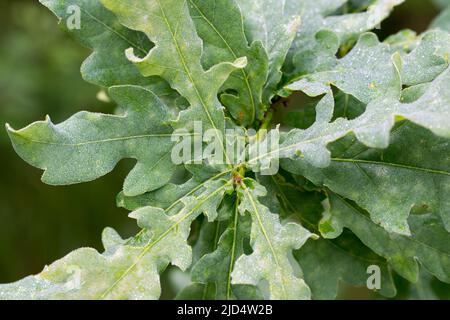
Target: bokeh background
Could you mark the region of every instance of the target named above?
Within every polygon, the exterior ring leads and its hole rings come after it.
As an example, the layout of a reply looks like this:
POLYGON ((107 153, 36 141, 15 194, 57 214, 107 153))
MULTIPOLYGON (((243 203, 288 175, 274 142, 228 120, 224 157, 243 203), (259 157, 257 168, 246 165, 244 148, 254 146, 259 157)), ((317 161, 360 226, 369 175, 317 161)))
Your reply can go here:
MULTIPOLYGON (((45 185, 40 181, 41 172, 24 163, 14 152, 10 144, 5 130, 1 127, 0 138, 0 283, 12 282, 27 275, 40 272, 44 266, 77 248, 87 246, 101 250, 100 234, 105 226, 112 226, 124 236, 132 235, 135 230, 135 223, 127 217, 127 212, 115 206, 115 196, 120 190, 127 171, 134 162, 130 160, 122 161, 114 172, 96 182, 66 187, 53 187, 45 185)), ((114 106, 97 100, 98 88, 82 81, 79 70, 81 64, 90 52, 79 45, 57 27, 57 19, 36 0, 0 0, 0 124, 8 123, 15 128, 20 128, 49 114, 54 122, 59 123, 79 110, 113 112, 114 106)), ((439 11, 431 0, 406 0, 382 26, 377 32, 381 38, 405 28, 409 28, 419 33, 425 30, 439 11)), ((342 297, 368 298, 367 291, 351 289, 344 292, 342 297)))

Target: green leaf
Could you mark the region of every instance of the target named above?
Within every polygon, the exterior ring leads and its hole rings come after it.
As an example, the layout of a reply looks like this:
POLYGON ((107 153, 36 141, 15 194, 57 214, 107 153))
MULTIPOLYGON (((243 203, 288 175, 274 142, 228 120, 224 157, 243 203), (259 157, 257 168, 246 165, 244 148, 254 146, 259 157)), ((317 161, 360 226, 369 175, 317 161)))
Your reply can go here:
POLYGON ((441 222, 433 214, 427 213, 419 215, 410 215, 409 222, 411 229, 411 237, 407 236, 389 233, 379 226, 375 224, 362 212, 348 201, 333 193, 329 193, 329 200, 322 223, 322 230, 325 237, 333 238, 339 235, 344 227, 349 229, 358 236, 364 244, 381 256, 385 257, 392 268, 402 276, 412 282, 417 282, 419 274, 419 260, 423 267, 442 281, 450 283, 450 253, 448 245, 450 239, 450 235, 444 228, 441 222), (333 230, 329 232, 331 225, 333 230))
MULTIPOLYGON (((313 299, 333 299, 337 296, 340 283, 344 282, 355 286, 366 286, 368 275, 367 270, 370 265, 378 265, 381 270, 381 288, 380 293, 388 297, 395 296, 396 291, 389 268, 385 259, 375 254, 361 243, 351 232, 346 232, 337 239, 328 239, 322 238, 308 242, 298 250, 294 252, 294 256, 301 267, 306 282, 311 290, 313 299)), ((277 205, 285 217, 298 221, 312 232, 319 234, 319 223, 323 208, 322 204, 323 196, 315 192, 306 192, 287 182, 282 176, 263 177, 260 181, 269 192, 270 197, 274 197, 280 203, 277 205)))
MULTIPOLYGON (((218 300, 225 300, 236 299, 236 293, 233 292, 237 290, 237 295, 242 297, 242 292, 246 286, 238 285, 232 285, 232 272, 237 258, 244 254, 243 244, 245 239, 250 232, 250 222, 248 217, 241 217, 238 211, 238 204, 236 203, 234 207, 234 211, 230 220, 229 225, 220 237, 216 248, 210 253, 203 256, 192 269, 192 281, 205 284, 214 283, 215 289, 213 299, 218 300)), ((247 291, 252 290, 251 298, 256 295, 255 289, 247 288, 247 291)))
POLYGON ((117 196, 117 205, 128 210, 133 211, 143 207, 149 206, 167 208, 179 203, 184 197, 198 194, 206 184, 217 179, 225 177, 230 174, 231 170, 220 171, 213 167, 205 166, 186 165, 187 173, 192 176, 186 181, 180 184, 170 183, 156 190, 137 196, 128 196, 122 192, 117 196))
POLYGON ((383 42, 389 45, 394 53, 395 52, 409 53, 414 49, 417 44, 418 38, 417 34, 415 31, 408 29, 404 29, 395 34, 392 35, 386 38, 383 42))
POLYGON ((268 282, 270 299, 310 299, 310 291, 303 279, 297 277, 289 259, 292 254, 292 250, 298 249, 310 238, 315 236, 298 224, 291 222, 282 225, 277 215, 270 212, 268 208, 261 204, 257 198, 266 196, 266 189, 254 181, 247 180, 240 191, 241 202, 238 209, 242 214, 249 213, 252 219, 251 244, 253 251, 250 255, 243 255, 236 262, 232 275, 232 284, 242 284, 257 285, 263 280, 268 282))
POLYGON ((117 15, 122 24, 131 29, 144 32, 155 45, 145 58, 136 57, 133 47, 126 51, 128 58, 134 62, 144 76, 161 76, 190 103, 190 109, 181 112, 176 124, 177 128, 186 128, 191 129, 194 121, 203 121, 204 130, 213 129, 223 132, 225 127, 223 108, 217 97, 217 93, 232 72, 246 66, 246 58, 239 58, 233 63, 223 62, 212 67, 208 71, 204 70, 201 64, 201 58, 203 49, 201 40, 198 36, 185 1, 169 0, 158 0, 152 1, 140 0, 136 1, 126 0, 102 0, 103 4, 117 15))
POLYGON ((14 130, 8 126, 8 132, 17 153, 26 161, 38 168, 45 170, 42 179, 45 183, 53 185, 62 185, 79 183, 94 180, 112 171, 117 163, 124 158, 133 158, 137 160, 137 164, 125 180, 124 191, 128 196, 138 195, 165 185, 172 177, 175 167, 170 158, 173 144, 171 140, 172 129, 165 123, 169 120, 168 111, 164 104, 150 91, 136 86, 120 86, 111 88, 109 92, 112 97, 125 111, 124 115, 108 115, 84 112, 79 113, 62 123, 55 126, 48 117, 45 121, 35 123, 21 130, 14 130))
POLYGON ((291 0, 262 0, 256 1, 240 0, 236 0, 243 12, 245 25, 246 33, 251 42, 256 41, 260 41, 266 50, 269 60, 269 68, 267 82, 264 89, 263 100, 264 103, 270 103, 275 94, 278 84, 282 77, 281 69, 285 61, 288 52, 297 33, 301 25, 300 12, 298 6, 291 0))
MULTIPOLYGON (((366 104, 375 99, 388 95, 397 95, 400 89, 399 82, 398 70, 393 67, 391 50, 388 45, 379 43, 377 37, 371 33, 362 35, 358 42, 351 52, 341 59, 334 58, 334 63, 330 64, 331 68, 302 77, 297 81, 287 87, 288 89, 296 91, 301 90, 307 94, 312 96, 316 96, 327 93, 330 85, 334 85, 345 93, 352 95, 366 104)), ((337 48, 334 46, 333 50, 337 48)))
POLYGON ((123 240, 111 229, 106 229, 103 236, 105 251, 102 255, 92 249, 80 249, 73 252, 64 258, 45 268, 41 274, 12 284, 0 286, 0 298, 7 299, 158 299, 161 292, 159 281, 159 274, 171 263, 184 271, 190 266, 192 259, 192 248, 186 243, 192 223, 203 211, 212 222, 217 216, 217 208, 222 200, 224 193, 229 191, 230 184, 227 180, 219 179, 206 184, 201 194, 196 197, 191 196, 185 197, 176 205, 167 211, 152 207, 146 207, 131 213, 130 217, 137 219, 139 226, 144 229, 135 237, 128 240, 123 240))
POLYGON ((39 0, 42 4, 51 10, 60 20, 60 26, 85 46, 92 49, 93 53, 85 60, 81 68, 82 77, 87 81, 103 87, 109 87, 119 85, 138 85, 150 89, 170 107, 175 107, 176 101, 180 97, 168 85, 163 79, 157 77, 147 78, 143 77, 132 63, 126 58, 124 51, 132 46, 141 56, 145 56, 153 45, 143 33, 130 30, 119 24, 116 17, 102 6, 99 0, 39 0), (73 28, 68 25, 74 12, 72 8, 80 8, 80 28, 73 28))
POLYGON ((39 274, 11 284, 0 285, 0 299, 156 299, 172 295, 179 299, 336 299, 341 285, 367 286, 372 266, 381 268, 381 288, 376 292, 386 297, 445 298, 446 283, 450 283, 449 145, 450 131, 450 34, 446 31, 447 10, 431 25, 433 29, 420 35, 405 29, 381 42, 374 33, 364 33, 377 27, 402 0, 66 0, 42 0, 60 19, 61 27, 93 51, 82 67, 83 78, 107 89, 123 114, 111 115, 82 112, 55 126, 49 118, 20 130, 7 129, 17 153, 29 163, 44 170, 43 181, 55 185, 86 182, 108 174, 124 157, 137 160, 117 199, 118 206, 128 209, 142 231, 125 241, 111 228, 103 232, 104 253, 84 247, 49 265, 39 274), (195 135, 203 147, 213 148, 199 133, 199 123, 204 131, 214 129, 214 143, 220 142, 225 163, 216 163, 204 153, 181 166, 171 162, 175 137, 195 135), (68 24, 78 8, 81 15, 80 28, 71 28, 68 24), (281 170, 267 174, 281 159, 281 170), (233 154, 245 147, 244 158, 233 154))
MULTIPOLYGON (((448 90, 446 90, 450 79, 450 70, 449 68, 433 81, 421 97, 410 103, 403 103, 399 102, 400 93, 393 93, 372 101, 367 105, 366 110, 362 115, 352 120, 340 118, 333 122, 328 122, 332 119, 333 103, 329 92, 317 107, 324 111, 318 114, 315 124, 306 130, 295 129, 288 133, 277 152, 284 158, 293 156, 299 152, 303 154, 305 160, 317 167, 323 168, 330 165, 330 152, 327 148, 328 144, 352 132, 356 135, 357 139, 369 147, 378 148, 387 148, 390 140, 390 132, 397 118, 405 118, 430 130, 436 135, 446 138, 450 137, 450 128, 447 120, 450 112, 448 90)), ((399 55, 394 57, 395 63, 392 68, 399 70, 399 55)), ((261 156, 259 158, 271 157, 276 152, 272 152, 261 156)), ((250 159, 250 163, 258 159, 250 159)), ((330 89, 320 89, 324 91, 330 89)))
POLYGON ((416 48, 408 55, 404 56, 403 63, 402 81, 404 85, 411 86, 432 81, 440 74, 449 67, 450 45, 450 33, 438 30, 434 30, 426 33, 422 36, 416 48))
POLYGON ((428 211, 440 215, 447 229, 450 230, 450 215, 448 209, 450 205, 446 196, 450 191, 450 158, 442 155, 450 154, 450 146, 447 139, 438 138, 428 131, 416 126, 406 123, 401 123, 393 132, 389 148, 382 150, 371 149, 357 142, 354 137, 349 137, 335 143, 330 147, 332 151, 331 163, 329 167, 322 169, 315 168, 300 158, 286 161, 282 163, 283 168, 296 174, 304 176, 318 186, 324 186, 345 197, 354 201, 361 207, 370 212, 372 220, 389 231, 405 234, 410 234, 407 219, 413 206, 425 206, 428 211))
POLYGON ((427 272, 425 271, 420 271, 419 279, 416 284, 412 284, 408 283, 407 288, 405 293, 408 299, 417 300, 450 300, 450 285, 445 283, 441 282, 427 272))
POLYGON ((300 75, 304 74, 305 70, 312 70, 308 64, 311 58, 315 55, 320 55, 324 59, 328 59, 330 55, 335 56, 329 49, 341 46, 348 41, 354 40, 360 35, 375 28, 387 17, 394 7, 404 2, 404 0, 376 0, 369 6, 365 12, 361 12, 338 15, 335 14, 338 9, 348 1, 344 0, 316 0, 296 1, 292 0, 292 2, 299 6, 302 13, 302 25, 293 43, 288 59, 287 70, 290 79, 294 78, 300 75), (323 47, 317 44, 323 40, 323 32, 334 34, 335 40, 332 40, 333 45, 323 47), (294 66, 289 65, 293 62, 294 66), (321 48, 326 51, 322 52, 321 48))
POLYGON ((249 46, 244 32, 242 15, 239 8, 233 0, 218 0, 213 2, 208 0, 189 0, 191 14, 196 25, 198 33, 204 42, 205 50, 203 56, 203 63, 208 68, 224 61, 232 62, 241 57, 247 57, 247 67, 233 72, 222 88, 221 101, 227 107, 234 119, 244 126, 252 125, 255 120, 262 118, 267 107, 262 100, 262 90, 266 82, 268 70, 268 57, 260 41, 255 41, 249 46))
POLYGON ((327 93, 329 85, 333 85, 348 94, 352 95, 366 104, 373 100, 388 94, 396 94, 400 89, 398 84, 399 79, 403 85, 411 86, 432 81, 449 67, 448 57, 450 53, 450 33, 434 30, 424 34, 420 39, 415 41, 416 48, 409 53, 405 54, 403 52, 401 62, 396 55, 392 56, 393 49, 399 45, 394 43, 392 47, 386 43, 379 43, 375 35, 369 33, 362 35, 354 48, 343 59, 338 59, 334 56, 337 46, 332 36, 325 32, 319 33, 318 36, 324 37, 324 43, 319 46, 329 45, 329 49, 320 51, 329 53, 328 58, 320 54, 310 63, 312 67, 309 74, 301 76, 298 80, 287 86, 287 89, 300 90, 311 96, 316 96, 327 93), (392 70, 392 59, 398 59, 398 70, 392 70), (401 72, 401 79, 398 78, 397 72, 401 72))

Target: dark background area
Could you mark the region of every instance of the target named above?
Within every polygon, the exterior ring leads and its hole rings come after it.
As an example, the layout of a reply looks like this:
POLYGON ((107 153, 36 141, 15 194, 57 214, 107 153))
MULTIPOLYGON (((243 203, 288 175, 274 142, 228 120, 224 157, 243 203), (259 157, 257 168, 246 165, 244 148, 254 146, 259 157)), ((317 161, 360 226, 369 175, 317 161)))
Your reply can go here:
MULTIPOLYGON (((25 163, 15 154, 9 142, 6 132, 2 127, 0 134, 0 283, 12 282, 27 275, 40 272, 44 266, 77 248, 87 246, 101 249, 101 233, 104 227, 111 226, 127 237, 135 231, 135 222, 127 218, 127 211, 115 207, 115 196, 120 190, 125 176, 133 161, 122 161, 114 172, 96 182, 66 187, 47 186, 40 181, 41 172, 25 163)), ((57 27, 57 19, 36 0, 1 0, 0 5, 0 122, 2 126, 7 122, 16 129, 43 118, 49 113, 54 123, 61 122, 77 111, 85 110, 109 113, 114 111, 114 106, 99 101, 96 97, 99 88, 82 81, 79 70, 82 61, 89 55, 89 51, 80 46, 57 27)), ((382 26, 377 32, 383 38, 404 28, 411 28, 419 33, 425 30, 438 11, 431 0, 406 0, 382 26)))

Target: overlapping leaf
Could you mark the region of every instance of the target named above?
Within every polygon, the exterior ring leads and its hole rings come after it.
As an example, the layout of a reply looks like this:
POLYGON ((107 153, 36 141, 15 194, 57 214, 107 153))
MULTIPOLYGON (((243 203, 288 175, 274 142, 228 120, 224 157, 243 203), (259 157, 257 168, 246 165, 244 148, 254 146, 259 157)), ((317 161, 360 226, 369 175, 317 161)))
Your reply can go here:
POLYGON ((433 28, 437 28, 450 32, 450 6, 448 6, 433 22, 431 26, 433 28))
POLYGON ((301 28, 295 39, 289 55, 286 67, 290 79, 303 74, 321 70, 313 67, 318 63, 321 64, 320 60, 326 60, 334 55, 329 48, 337 48, 349 40, 353 40, 363 33, 375 28, 387 17, 394 7, 402 3, 404 0, 377 0, 363 12, 345 14, 341 15, 334 15, 338 9, 348 2, 345 0, 335 0, 331 1, 323 0, 318 1, 312 0, 305 1, 292 1, 295 6, 299 6, 302 13, 302 19, 303 23, 301 28), (326 39, 328 43, 324 43, 324 36, 326 39))
POLYGON ((277 215, 270 212, 270 210, 259 202, 258 198, 266 195, 266 189, 254 181, 247 180, 242 186, 242 190, 241 203, 239 207, 241 214, 249 213, 252 219, 251 242, 253 252, 249 255, 241 256, 236 262, 232 275, 232 282, 236 284, 242 284, 257 285, 263 280, 267 281, 269 287, 270 299, 310 299, 310 291, 304 280, 297 277, 294 272, 289 257, 294 249, 299 249, 309 238, 315 236, 297 224, 290 222, 284 225, 282 225, 277 215))
POLYGON ((329 207, 325 214, 321 227, 324 236, 333 238, 341 234, 344 227, 349 229, 358 236, 361 241, 379 255, 385 257, 394 270, 411 282, 417 282, 419 273, 418 261, 430 272, 444 282, 450 283, 450 253, 448 245, 450 235, 444 228, 440 220, 430 213, 410 216, 409 221, 411 228, 411 237, 395 234, 391 234, 375 224, 365 215, 349 202, 334 193, 329 195, 329 207))
MULTIPOLYGON (((229 219, 227 221, 217 222, 210 226, 203 226, 202 231, 209 234, 209 236, 201 235, 210 241, 204 244, 213 248, 203 254, 191 270, 191 277, 194 284, 183 290, 177 297, 177 298, 227 300, 234 299, 262 299, 262 296, 255 286, 232 284, 232 274, 235 263, 238 258, 244 254, 243 244, 250 232, 250 221, 249 217, 243 217, 238 213, 236 200, 231 205, 227 206, 227 210, 231 210, 229 219)), ((204 242, 204 238, 199 240, 204 242)))
POLYGON ((215 65, 205 72, 201 64, 201 58, 203 49, 201 40, 197 35, 194 24, 190 16, 186 1, 168 0, 147 1, 143 0, 135 1, 102 0, 103 4, 117 15, 122 24, 134 30, 143 31, 156 46, 143 58, 137 57, 133 48, 127 51, 128 58, 134 62, 144 76, 161 76, 190 103, 190 108, 180 113, 176 127, 190 129, 193 125, 193 121, 202 121, 204 129, 215 129, 223 132, 225 127, 223 109, 217 97, 217 93, 233 71, 246 66, 246 57, 241 57, 233 63, 224 62, 215 65))
POLYGON ((243 19, 239 7, 231 0, 218 0, 213 2, 206 0, 189 0, 192 17, 196 25, 198 33, 204 43, 204 49, 203 62, 206 67, 210 67, 227 60, 232 62, 241 57, 247 57, 248 62, 246 68, 235 71, 225 83, 222 89, 225 93, 221 94, 221 100, 236 120, 243 126, 253 125, 254 121, 261 118, 267 108, 267 101, 263 105, 262 96, 262 91, 267 78, 268 68, 268 57, 261 43, 257 41, 253 42, 250 47, 244 32, 243 19))
MULTIPOLYGON (((82 67, 83 78, 100 86, 127 85, 112 87, 109 94, 120 104, 125 115, 117 116, 81 112, 61 124, 53 125, 49 119, 18 131, 8 128, 16 151, 29 163, 46 171, 42 179, 49 184, 68 184, 93 180, 111 171, 122 158, 134 158, 138 162, 125 181, 123 192, 118 197, 118 205, 134 211, 131 215, 143 230, 134 237, 124 241, 113 229, 106 229, 103 236, 105 253, 83 248, 50 265, 40 274, 0 288, 0 299, 158 299, 161 293, 160 274, 171 264, 190 274, 193 283, 180 292, 178 298, 225 299, 252 299, 264 296, 273 299, 335 298, 341 281, 357 286, 366 285, 368 266, 378 265, 382 273, 380 294, 392 298, 396 293, 392 270, 414 283, 419 277, 419 264, 441 281, 450 282, 449 156, 450 120, 449 62, 450 36, 445 30, 446 11, 433 25, 435 29, 420 36, 405 30, 380 43, 374 34, 364 34, 349 52, 359 35, 377 26, 401 0, 376 0, 369 2, 338 0, 273 1, 229 0, 100 0, 42 0, 62 21, 64 28, 94 51, 82 67), (282 123, 298 128, 282 134, 278 125, 272 132, 281 137, 281 144, 253 157, 254 145, 247 146, 248 158, 237 167, 207 164, 175 167, 171 160, 173 127, 191 136, 195 121, 201 121, 204 130, 214 128, 219 141, 226 128, 258 127, 275 94, 286 95, 299 90, 312 97, 323 96, 315 107, 315 122, 304 118, 282 123), (281 156, 283 170, 276 176, 261 176, 261 172, 281 156), (71 28, 66 24, 75 5, 81 12, 81 29, 71 28), (322 221, 320 207, 326 193, 328 197, 322 221), (189 106, 182 111, 176 106, 185 98, 189 106), (224 105, 234 120, 225 118, 224 105), (277 91, 286 80, 289 84, 283 91, 277 91)), ((255 137, 234 137, 262 144, 269 136, 260 131, 255 137)), ((436 296, 428 286, 426 291, 413 291, 419 295, 436 296)), ((270 115, 260 128, 269 126, 270 115)))
MULTIPOLYGON (((398 70, 392 69, 392 48, 386 44, 380 44, 374 35, 370 34, 363 35, 351 52, 342 59, 338 59, 334 56, 328 59, 325 65, 323 61, 319 71, 303 76, 297 81, 286 87, 292 90, 301 90, 312 96, 316 96, 327 93, 329 85, 334 85, 346 93, 352 95, 366 104, 373 100, 389 94, 398 94, 400 89, 397 72, 401 72, 401 84, 410 86, 428 82, 433 80, 448 67, 448 56, 450 52, 450 33, 438 31, 430 31, 422 36, 416 47, 411 53, 402 55, 401 64, 398 64, 398 70)), ((333 36, 323 32, 324 40, 329 47, 330 52, 336 50, 337 46, 333 44, 333 36)))
POLYGON ((249 37, 250 41, 260 41, 266 50, 269 58, 269 68, 267 81, 264 89, 263 100, 265 104, 270 103, 275 93, 278 84, 282 77, 281 69, 285 61, 286 56, 299 29, 301 24, 300 11, 297 4, 291 0, 262 0, 258 1, 238 0, 237 1, 243 13, 247 36, 249 37))
POLYGON ((427 210, 441 216, 446 228, 450 230, 450 221, 448 197, 450 190, 450 147, 448 139, 438 138, 428 131, 403 122, 393 133, 390 148, 383 150, 376 150, 368 148, 349 137, 332 145, 332 157, 330 166, 323 169, 315 168, 300 158, 282 163, 284 168, 296 174, 304 176, 319 186, 325 186, 337 193, 356 202, 360 206, 369 211, 373 220, 389 230, 406 234, 410 233, 407 220, 412 207, 417 206, 426 206, 427 210))
MULTIPOLYGON (((338 293, 338 287, 342 282, 356 286, 366 286, 368 277, 367 270, 370 265, 378 265, 381 270, 381 286, 380 293, 388 298, 394 296, 396 291, 389 268, 385 259, 375 254, 361 243, 351 232, 346 232, 336 239, 329 239, 321 238, 313 241, 309 241, 301 248, 293 253, 301 268, 306 282, 310 288, 313 299, 335 299, 338 293)), ((313 192, 307 192, 288 182, 280 175, 278 176, 260 177, 259 181, 264 185, 269 192, 267 198, 272 199, 268 202, 274 204, 283 217, 298 221, 312 232, 320 235, 319 224, 323 208, 321 203, 323 198, 320 194, 313 192)))
POLYGON ((165 81, 157 77, 147 78, 143 77, 132 63, 125 58, 124 51, 132 46, 141 56, 145 56, 153 45, 142 33, 130 30, 118 23, 117 18, 104 7, 99 0, 39 0, 42 4, 49 8, 60 20, 60 24, 63 29, 72 35, 79 41, 93 51, 91 55, 82 65, 81 72, 85 80, 103 87, 109 87, 117 85, 137 85, 149 88, 170 107, 175 107, 179 96, 169 87, 165 81), (79 18, 79 26, 74 22, 79 18))

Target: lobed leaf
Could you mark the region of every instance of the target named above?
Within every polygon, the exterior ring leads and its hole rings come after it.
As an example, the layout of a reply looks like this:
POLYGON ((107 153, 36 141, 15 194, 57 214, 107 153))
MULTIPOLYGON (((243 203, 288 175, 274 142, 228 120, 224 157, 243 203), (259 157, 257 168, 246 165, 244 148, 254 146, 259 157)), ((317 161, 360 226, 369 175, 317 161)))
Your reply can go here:
POLYGON ((217 97, 217 93, 232 72, 246 66, 246 58, 239 58, 234 63, 222 62, 205 71, 201 65, 202 43, 196 32, 195 26, 189 13, 186 1, 168 0, 163 0, 148 1, 144 0, 134 1, 102 0, 103 4, 117 15, 122 24, 134 30, 144 32, 155 45, 145 58, 136 57, 133 48, 127 49, 127 57, 134 62, 144 76, 159 76, 163 78, 189 102, 191 108, 181 112, 177 121, 176 127, 191 129, 194 121, 202 121, 205 130, 214 129, 223 132, 225 125, 223 109, 217 97), (141 12, 146 12, 145 16, 141 12))
POLYGON ((446 195, 450 192, 450 157, 450 146, 448 140, 436 137, 431 132, 410 124, 403 122, 393 132, 389 148, 381 150, 371 149, 357 142, 354 137, 348 137, 332 145, 332 155, 330 167, 321 169, 313 167, 301 158, 294 160, 288 160, 282 163, 283 168, 295 174, 304 176, 318 186, 324 186, 345 197, 354 201, 361 207, 369 212, 373 221, 390 231, 409 234, 408 217, 413 207, 426 207, 427 211, 440 215, 448 231, 450 229, 450 216, 448 211, 449 205, 446 195))
POLYGON ((281 69, 285 61, 286 57, 301 24, 300 11, 297 4, 290 0, 261 0, 257 1, 245 0, 236 0, 240 7, 244 15, 245 29, 248 38, 254 43, 258 41, 262 43, 267 53, 269 60, 269 65, 267 81, 264 87, 263 96, 263 103, 267 104, 271 102, 282 76, 281 69))
POLYGON ((184 271, 190 266, 192 259, 192 248, 186 243, 192 223, 203 211, 211 221, 217 218, 217 208, 225 193, 229 191, 230 183, 225 180, 221 179, 206 183, 199 196, 186 196, 166 211, 162 209, 153 207, 145 207, 131 213, 130 217, 135 218, 143 230, 135 237, 125 241, 110 229, 106 229, 103 236, 103 240, 106 250, 102 255, 93 249, 80 249, 47 267, 39 275, 27 278, 16 283, 7 285, 0 285, 0 299, 7 299, 158 299, 161 292, 159 281, 159 274, 171 263, 184 271))
POLYGON ((94 180, 112 171, 117 163, 124 158, 133 158, 137 160, 137 164, 125 180, 124 187, 124 192, 130 196, 137 195, 159 188, 169 182, 175 170, 175 166, 170 159, 173 144, 171 140, 172 129, 168 126, 169 114, 167 107, 151 91, 137 86, 119 86, 110 88, 109 93, 116 102, 124 108, 125 114, 120 116, 81 112, 60 124, 54 125, 48 117, 45 121, 35 123, 21 130, 14 130, 8 126, 8 132, 17 153, 26 161, 38 168, 45 170, 42 179, 45 183, 53 185, 62 185, 79 183, 94 180))
MULTIPOLYGON (((339 285, 343 282, 355 286, 366 286, 368 277, 367 270, 369 266, 376 265, 381 268, 381 287, 380 292, 383 296, 392 297, 396 295, 396 288, 393 282, 392 275, 384 258, 375 254, 350 232, 344 232, 341 236, 335 239, 322 238, 309 241, 298 250, 294 251, 294 257, 302 269, 305 281, 310 288, 313 299, 335 299, 338 294, 339 285)), ((260 177, 259 181, 267 188, 270 201, 277 209, 283 217, 300 223, 314 233, 320 234, 319 227, 320 218, 323 211, 322 201, 324 197, 316 192, 308 192, 286 181, 282 175, 260 177)))
POLYGON ((260 41, 255 41, 249 46, 244 32, 243 19, 240 9, 233 0, 218 0, 213 2, 206 0, 189 0, 189 7, 199 35, 202 39, 204 44, 203 64, 208 68, 225 61, 233 62, 242 57, 247 57, 247 67, 233 72, 221 89, 220 99, 230 112, 233 117, 240 124, 244 126, 252 125, 255 120, 261 119, 268 106, 266 102, 262 102, 262 91, 266 81, 268 72, 268 57, 260 41))
POLYGON ((348 201, 333 193, 329 193, 329 198, 321 228, 325 237, 333 238, 339 235, 344 227, 349 229, 358 236, 361 241, 379 255, 385 257, 394 270, 402 276, 412 282, 417 282, 419 274, 419 268, 418 261, 430 272, 444 282, 450 283, 450 255, 448 244, 450 235, 444 228, 441 222, 434 216, 428 213, 410 216, 411 237, 389 233, 375 224, 359 210, 348 201))
POLYGON ((117 18, 102 5, 99 0, 39 0, 42 4, 51 10, 60 20, 60 26, 86 47, 90 48, 93 52, 84 62, 81 68, 81 74, 86 81, 107 88, 120 85, 137 85, 150 89, 169 106, 174 108, 182 104, 178 95, 168 85, 163 79, 157 77, 147 78, 143 77, 132 63, 123 55, 126 49, 132 47, 143 57, 147 54, 153 45, 143 33, 131 30, 119 24, 117 18), (71 27, 70 22, 75 10, 79 10, 80 23, 79 27, 71 27))
POLYGON ((310 238, 315 236, 309 232, 298 224, 290 222, 284 225, 280 223, 278 216, 270 212, 270 210, 259 202, 258 198, 266 195, 266 189, 254 181, 247 181, 242 185, 241 196, 241 202, 239 206, 239 210, 241 214, 250 213, 252 219, 251 244, 253 251, 250 255, 243 255, 236 262, 235 267, 232 273, 232 283, 237 284, 242 284, 257 285, 263 280, 267 281, 269 287, 270 299, 310 299, 310 290, 304 281, 296 276, 288 257, 292 254, 292 250, 298 249, 310 238))

